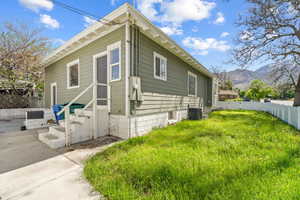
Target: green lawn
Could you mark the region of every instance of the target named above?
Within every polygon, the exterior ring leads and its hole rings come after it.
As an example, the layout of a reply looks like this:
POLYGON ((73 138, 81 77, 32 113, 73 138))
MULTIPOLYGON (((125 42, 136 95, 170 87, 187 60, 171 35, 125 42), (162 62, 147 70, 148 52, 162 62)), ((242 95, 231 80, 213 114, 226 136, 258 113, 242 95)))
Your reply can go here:
POLYGON ((281 200, 300 199, 300 140, 298 131, 266 113, 251 111, 219 111, 211 114, 209 119, 200 121, 183 121, 174 126, 155 130, 146 136, 131 139, 114 146, 92 157, 86 164, 84 174, 93 186, 108 199, 120 200, 124 199, 167 200, 198 200, 202 199, 223 200, 265 200, 276 199, 281 200))

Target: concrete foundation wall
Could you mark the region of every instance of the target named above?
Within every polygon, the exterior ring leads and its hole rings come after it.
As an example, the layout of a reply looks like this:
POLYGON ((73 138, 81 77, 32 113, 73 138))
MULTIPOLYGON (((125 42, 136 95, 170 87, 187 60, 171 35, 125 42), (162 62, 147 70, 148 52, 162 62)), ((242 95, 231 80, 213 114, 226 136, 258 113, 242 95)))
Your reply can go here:
POLYGON ((110 118, 110 134, 121 138, 126 139, 130 138, 144 135, 148 133, 155 128, 162 128, 172 123, 175 123, 182 120, 187 118, 187 110, 177 110, 176 113, 176 120, 169 121, 168 118, 168 112, 164 112, 160 113, 141 116, 133 116, 129 117, 118 115, 111 115, 110 118))
POLYGON ((13 119, 25 119, 26 117, 26 112, 29 111, 38 111, 43 110, 48 112, 51 109, 39 108, 23 108, 21 109, 0 109, 0 120, 13 119))
POLYGON ((53 119, 51 120, 55 120, 55 116, 54 115, 50 109, 40 109, 38 110, 43 110, 44 112, 44 118, 42 119, 25 119, 24 124, 25 125, 27 129, 31 129, 40 128, 48 126, 47 121, 53 119))

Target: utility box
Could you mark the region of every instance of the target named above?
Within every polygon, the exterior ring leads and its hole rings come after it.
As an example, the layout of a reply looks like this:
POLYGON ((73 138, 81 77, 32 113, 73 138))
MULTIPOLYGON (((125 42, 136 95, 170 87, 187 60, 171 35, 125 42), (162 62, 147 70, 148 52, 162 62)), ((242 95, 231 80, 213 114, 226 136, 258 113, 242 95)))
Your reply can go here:
POLYGON ((129 87, 130 94, 129 94, 131 102, 132 101, 140 101, 144 100, 142 99, 141 82, 141 78, 136 76, 131 76, 129 81, 129 85, 130 89, 129 87))

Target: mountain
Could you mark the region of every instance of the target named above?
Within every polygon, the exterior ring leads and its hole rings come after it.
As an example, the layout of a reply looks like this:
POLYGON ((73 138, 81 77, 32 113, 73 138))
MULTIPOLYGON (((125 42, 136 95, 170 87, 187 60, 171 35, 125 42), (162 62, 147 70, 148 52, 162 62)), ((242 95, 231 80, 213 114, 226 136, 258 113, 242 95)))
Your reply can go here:
POLYGON ((227 75, 229 79, 231 79, 235 88, 238 88, 244 90, 248 88, 252 80, 259 79, 269 84, 273 83, 272 82, 272 79, 270 75, 272 70, 271 66, 267 65, 264 66, 254 71, 253 70, 241 69, 237 69, 232 71, 226 72, 226 76, 227 75))

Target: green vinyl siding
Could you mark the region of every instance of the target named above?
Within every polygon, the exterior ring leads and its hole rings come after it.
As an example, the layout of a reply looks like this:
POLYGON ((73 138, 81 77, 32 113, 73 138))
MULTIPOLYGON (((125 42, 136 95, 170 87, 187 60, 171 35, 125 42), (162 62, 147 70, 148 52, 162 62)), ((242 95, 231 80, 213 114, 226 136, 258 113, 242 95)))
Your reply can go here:
MULTIPOLYGON (((45 69, 45 104, 48 108, 51 104, 50 87, 51 83, 56 82, 57 84, 57 99, 59 104, 65 103, 70 101, 78 95, 82 91, 88 87, 93 81, 93 55, 106 51, 108 46, 116 42, 121 41, 121 81, 114 81, 110 83, 111 89, 111 114, 125 114, 125 28, 124 26, 96 40, 76 51, 54 63, 49 66, 45 69), (80 72, 79 76, 80 78, 80 87, 72 89, 67 89, 67 64, 75 60, 79 58, 80 72)), ((90 91, 81 97, 77 102, 87 104, 91 100, 92 96, 92 88, 90 91)))
POLYGON ((203 98, 205 105, 210 106, 209 101, 211 94, 209 84, 211 84, 211 78, 204 75, 186 63, 166 49, 149 38, 143 34, 141 34, 140 59, 139 71, 139 75, 141 78, 142 92, 149 92, 165 94, 174 95, 188 96, 188 71, 190 71, 197 75, 197 96, 203 98), (153 53, 155 52, 167 58, 167 81, 156 79, 154 77, 154 62, 153 53))

